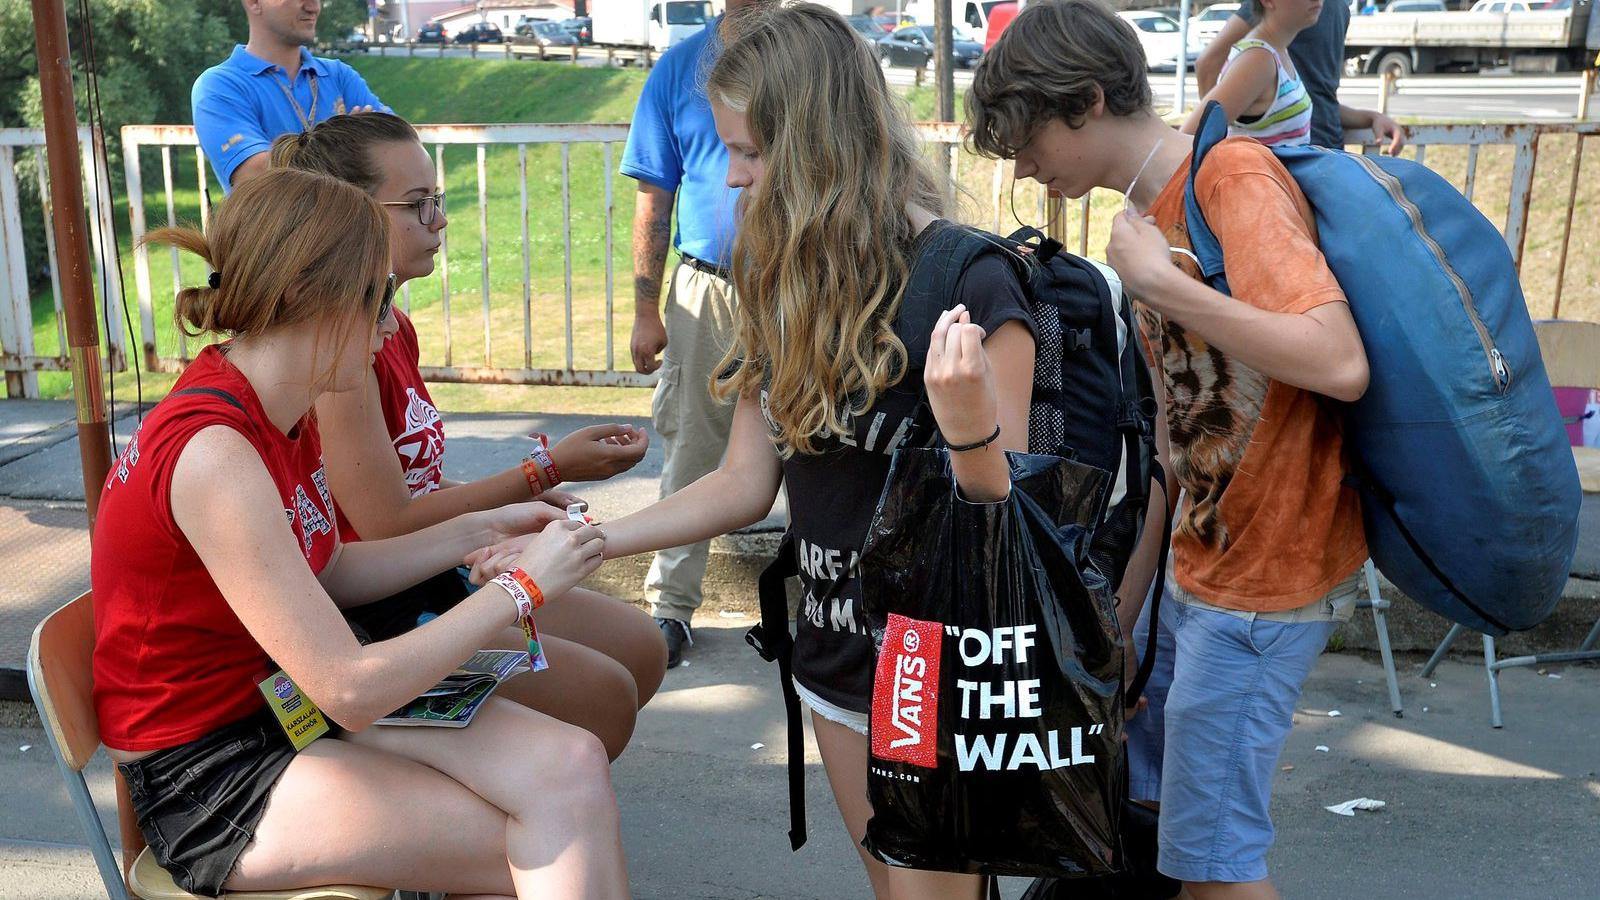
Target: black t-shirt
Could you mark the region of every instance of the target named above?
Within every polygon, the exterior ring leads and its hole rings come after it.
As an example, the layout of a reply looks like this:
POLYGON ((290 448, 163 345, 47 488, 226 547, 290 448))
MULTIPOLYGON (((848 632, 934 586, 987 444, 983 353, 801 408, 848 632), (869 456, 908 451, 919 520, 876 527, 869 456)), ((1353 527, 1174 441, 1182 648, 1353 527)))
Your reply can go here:
MULTIPOLYGON (((797 617, 794 676, 818 697, 844 709, 865 713, 869 710, 874 650, 866 624, 857 565, 873 514, 888 477, 893 451, 906 443, 922 390, 921 371, 929 336, 903 334, 912 370, 900 383, 882 393, 871 408, 855 419, 849 437, 828 436, 815 442, 819 452, 793 455, 782 463, 790 525, 800 563, 803 598, 797 617)), ((996 253, 980 257, 966 272, 957 294, 945 305, 965 304, 973 321, 991 335, 1008 321, 1021 320, 1032 332, 1033 322, 1014 268, 996 253)))

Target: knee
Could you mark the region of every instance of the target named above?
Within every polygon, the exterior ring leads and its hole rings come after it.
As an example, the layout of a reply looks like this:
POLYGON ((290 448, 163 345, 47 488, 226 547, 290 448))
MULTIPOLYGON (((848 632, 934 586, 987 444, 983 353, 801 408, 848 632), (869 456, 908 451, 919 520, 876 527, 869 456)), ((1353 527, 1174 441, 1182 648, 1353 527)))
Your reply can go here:
POLYGON ((616 810, 616 798, 610 776, 610 757, 607 747, 599 737, 585 730, 573 727, 564 730, 552 749, 556 761, 552 769, 553 780, 559 784, 561 793, 578 808, 598 814, 608 810, 614 814, 616 810))
POLYGON ((593 723, 592 733, 601 743, 609 761, 619 757, 631 739, 640 705, 637 686, 634 675, 622 665, 612 664, 596 672, 593 677, 592 688, 595 693, 596 709, 600 712, 593 723))
POLYGON ((661 631, 649 617, 641 615, 637 635, 631 640, 625 664, 631 673, 635 687, 636 709, 641 708, 652 699, 664 680, 667 663, 667 647, 661 631))

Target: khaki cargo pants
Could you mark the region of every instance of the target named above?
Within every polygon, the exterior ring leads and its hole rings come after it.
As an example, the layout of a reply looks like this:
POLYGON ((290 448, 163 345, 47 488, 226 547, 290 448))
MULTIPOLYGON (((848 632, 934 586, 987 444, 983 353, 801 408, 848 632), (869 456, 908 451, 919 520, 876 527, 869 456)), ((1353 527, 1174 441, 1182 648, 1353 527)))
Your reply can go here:
MULTIPOLYGON (((652 419, 665 453, 659 493, 666 498, 719 466, 728 442, 734 407, 714 399, 708 390, 712 374, 734 337, 734 308, 732 286, 723 279, 680 262, 674 270, 665 311, 665 325, 668 341, 652 403, 652 419)), ((710 546, 706 542, 657 552, 645 581, 645 595, 652 616, 689 622, 703 600, 702 585, 710 546)))

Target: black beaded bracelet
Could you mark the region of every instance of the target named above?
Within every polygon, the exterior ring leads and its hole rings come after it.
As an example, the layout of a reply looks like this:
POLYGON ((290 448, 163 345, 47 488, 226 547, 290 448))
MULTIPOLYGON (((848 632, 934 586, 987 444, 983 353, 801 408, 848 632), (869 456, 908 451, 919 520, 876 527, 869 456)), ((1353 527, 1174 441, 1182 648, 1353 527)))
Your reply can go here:
POLYGON ((968 444, 960 445, 949 445, 948 449, 953 452, 964 452, 983 448, 994 442, 999 436, 1001 432, 1001 426, 997 424, 993 433, 986 438, 980 441, 968 444))

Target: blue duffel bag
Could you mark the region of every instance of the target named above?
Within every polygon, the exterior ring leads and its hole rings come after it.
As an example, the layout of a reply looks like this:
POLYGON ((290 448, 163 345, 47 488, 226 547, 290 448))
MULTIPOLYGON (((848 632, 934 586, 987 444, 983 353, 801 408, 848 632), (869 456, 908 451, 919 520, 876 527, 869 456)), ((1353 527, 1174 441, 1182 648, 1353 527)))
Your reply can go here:
MULTIPOLYGON (((1581 490, 1572 453, 1553 396, 1512 258, 1500 232, 1445 179, 1416 162, 1309 147, 1274 148, 1274 154, 1296 180, 1314 210, 1321 250, 1348 299, 1370 363, 1370 386, 1362 399, 1347 406, 1346 440, 1354 460, 1353 482, 1361 492, 1366 537, 1374 564, 1405 594, 1453 621, 1493 635, 1531 628, 1549 616, 1562 593, 1575 551, 1581 490)), ((1222 248, 1207 225, 1194 195, 1194 179, 1209 149, 1227 136, 1226 114, 1215 102, 1207 108, 1198 131, 1186 194, 1187 227, 1207 283, 1227 294, 1222 248)))

